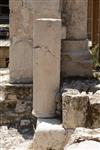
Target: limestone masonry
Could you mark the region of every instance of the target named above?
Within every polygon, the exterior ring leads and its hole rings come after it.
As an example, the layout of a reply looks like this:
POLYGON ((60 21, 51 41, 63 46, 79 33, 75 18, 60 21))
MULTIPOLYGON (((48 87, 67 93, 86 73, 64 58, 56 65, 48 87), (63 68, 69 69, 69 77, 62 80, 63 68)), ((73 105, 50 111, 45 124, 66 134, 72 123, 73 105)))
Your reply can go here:
MULTIPOLYGON (((82 150, 84 149, 89 150, 94 147, 94 150, 100 150, 100 82, 98 79, 94 79, 93 74, 95 71, 99 74, 98 70, 93 70, 93 61, 89 50, 89 45, 88 30, 88 14, 89 0, 9 0, 9 6, 10 12, 9 16, 10 24, 10 34, 9 43, 10 49, 0 47, 0 61, 6 60, 6 64, 2 65, 9 68, 3 69, 5 68, 0 69, 0 134, 2 134, 1 140, 0 149, 7 150, 7 149, 12 150, 73 150, 77 149, 82 150), (11 145, 8 143, 11 142, 11 145)), ((100 2, 97 0, 99 7, 100 2)))

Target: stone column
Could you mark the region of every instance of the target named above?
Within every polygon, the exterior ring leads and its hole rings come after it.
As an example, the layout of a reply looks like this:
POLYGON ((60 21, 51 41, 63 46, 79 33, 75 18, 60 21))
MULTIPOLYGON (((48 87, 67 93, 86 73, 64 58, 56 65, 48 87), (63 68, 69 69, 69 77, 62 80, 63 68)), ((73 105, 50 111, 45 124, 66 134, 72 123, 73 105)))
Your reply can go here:
POLYGON ((88 4, 88 0, 64 0, 63 3, 63 10, 62 15, 63 23, 66 27, 66 38, 62 43, 62 73, 63 77, 70 76, 90 76, 92 75, 91 60, 91 59, 88 48, 87 30, 87 13, 88 7, 87 9, 88 4))
POLYGON ((61 41, 61 18, 59 6, 60 6, 60 0, 48 0, 44 1, 42 0, 36 1, 34 0, 34 14, 33 29, 34 47, 33 54, 34 52, 33 65, 34 70, 33 75, 33 79, 34 84, 33 93, 33 114, 37 117, 43 118, 54 117, 55 115, 56 104, 55 99, 56 93, 58 92, 60 83, 60 61, 61 41))
POLYGON ((33 11, 32 13, 33 7, 33 0, 10 0, 10 37, 11 41, 10 54, 10 66, 9 64, 10 70, 10 74, 11 82, 15 82, 22 83, 20 82, 28 83, 33 81, 33 44, 33 11))

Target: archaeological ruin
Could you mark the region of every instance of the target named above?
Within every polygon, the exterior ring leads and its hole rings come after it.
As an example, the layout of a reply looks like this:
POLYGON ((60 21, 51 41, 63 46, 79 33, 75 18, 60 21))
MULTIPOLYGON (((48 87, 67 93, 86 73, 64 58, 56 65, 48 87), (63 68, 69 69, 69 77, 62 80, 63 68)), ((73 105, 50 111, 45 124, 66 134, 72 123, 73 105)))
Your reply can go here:
POLYGON ((0 132, 1 136, 0 139, 1 143, 0 148, 2 150, 87 150, 100 150, 100 0, 0 0, 0 132))

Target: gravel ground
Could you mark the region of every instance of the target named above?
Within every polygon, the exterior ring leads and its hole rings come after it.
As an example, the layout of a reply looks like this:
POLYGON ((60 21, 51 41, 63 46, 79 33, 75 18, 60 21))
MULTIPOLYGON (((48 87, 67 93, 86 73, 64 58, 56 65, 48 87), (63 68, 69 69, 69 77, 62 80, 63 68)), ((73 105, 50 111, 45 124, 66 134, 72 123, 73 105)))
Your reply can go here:
POLYGON ((33 130, 32 132, 32 130, 24 129, 20 130, 20 131, 17 129, 13 127, 1 126, 0 129, 0 150, 31 150, 32 148, 33 130), (21 132, 22 130, 22 134, 21 132))

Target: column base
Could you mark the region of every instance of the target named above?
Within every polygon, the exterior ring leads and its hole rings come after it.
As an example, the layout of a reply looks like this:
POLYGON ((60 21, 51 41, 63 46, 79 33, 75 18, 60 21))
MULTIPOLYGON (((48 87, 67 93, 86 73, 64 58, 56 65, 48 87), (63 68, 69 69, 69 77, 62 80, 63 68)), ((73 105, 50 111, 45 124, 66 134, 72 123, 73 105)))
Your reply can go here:
POLYGON ((68 144, 68 141, 71 135, 74 131, 74 129, 67 129, 65 130, 60 123, 60 121, 56 119, 38 119, 37 124, 37 126, 33 140, 33 149, 36 150, 52 150, 50 149, 58 150, 62 150, 64 147, 67 142, 68 144))

